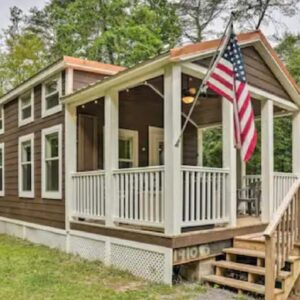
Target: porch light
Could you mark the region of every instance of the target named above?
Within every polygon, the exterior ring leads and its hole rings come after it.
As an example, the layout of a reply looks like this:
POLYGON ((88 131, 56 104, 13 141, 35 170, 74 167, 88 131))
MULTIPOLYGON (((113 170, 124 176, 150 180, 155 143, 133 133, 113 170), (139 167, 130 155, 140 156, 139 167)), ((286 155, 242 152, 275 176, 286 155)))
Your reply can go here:
POLYGON ((190 104, 194 102, 194 98, 196 93, 196 88, 192 87, 189 88, 184 90, 183 89, 183 94, 182 99, 183 103, 188 104, 190 104))

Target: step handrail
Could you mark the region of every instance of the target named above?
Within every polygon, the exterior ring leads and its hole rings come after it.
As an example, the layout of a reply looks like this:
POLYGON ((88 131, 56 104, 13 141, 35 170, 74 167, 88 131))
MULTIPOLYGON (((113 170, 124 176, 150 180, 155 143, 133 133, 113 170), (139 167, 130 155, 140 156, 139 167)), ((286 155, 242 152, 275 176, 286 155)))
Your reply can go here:
POLYGON ((294 243, 299 239, 300 211, 300 179, 298 179, 291 187, 269 224, 264 232, 265 242, 265 300, 271 300, 275 299, 275 284, 276 278, 279 274, 280 270, 284 267, 286 261, 294 248, 294 243))
POLYGON ((271 221, 265 230, 263 234, 266 237, 271 237, 271 235, 275 232, 276 228, 279 224, 284 214, 288 208, 294 196, 300 188, 300 179, 297 179, 293 184, 281 204, 278 208, 271 221))

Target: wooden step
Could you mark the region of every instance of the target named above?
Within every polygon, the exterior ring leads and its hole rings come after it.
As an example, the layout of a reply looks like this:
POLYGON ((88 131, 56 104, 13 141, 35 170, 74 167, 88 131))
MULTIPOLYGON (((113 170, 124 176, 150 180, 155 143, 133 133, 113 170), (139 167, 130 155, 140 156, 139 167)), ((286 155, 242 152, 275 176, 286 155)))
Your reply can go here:
MULTIPOLYGON (((265 259, 265 252, 261 251, 252 250, 248 249, 238 248, 226 248, 222 251, 225 253, 237 255, 253 257, 265 259)), ((300 259, 300 256, 289 256, 287 260, 287 262, 291 262, 291 263, 300 259)))
MULTIPOLYGON (((218 284, 218 285, 230 287, 235 289, 254 293, 264 295, 265 293, 265 287, 262 285, 248 282, 234 279, 221 276, 213 275, 208 275, 203 277, 203 279, 208 282, 218 284)), ((284 292, 280 289, 275 289, 274 293, 277 295, 282 293, 284 292)))
POLYGON ((237 255, 253 257, 260 258, 265 258, 265 252, 253 250, 240 248, 226 248, 222 251, 225 253, 237 255))
MULTIPOLYGON (((266 268, 257 266, 246 264, 239 263, 228 261, 223 261, 217 261, 213 262, 213 265, 220 268, 227 269, 244 272, 253 274, 258 275, 264 276, 265 274, 265 269, 266 268)), ((279 279, 285 279, 291 275, 291 273, 286 271, 280 271, 279 275, 279 279)))

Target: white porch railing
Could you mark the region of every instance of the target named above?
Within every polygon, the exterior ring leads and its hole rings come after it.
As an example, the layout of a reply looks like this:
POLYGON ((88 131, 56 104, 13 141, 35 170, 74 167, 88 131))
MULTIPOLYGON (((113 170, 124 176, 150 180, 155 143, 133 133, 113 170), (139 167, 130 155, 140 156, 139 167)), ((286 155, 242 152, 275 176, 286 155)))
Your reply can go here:
POLYGON ((273 183, 274 189, 273 194, 274 200, 273 211, 275 212, 281 204, 285 197, 288 193, 294 182, 296 182, 297 178, 298 178, 297 175, 290 173, 286 173, 274 172, 274 185, 273 183))
MULTIPOLYGON (((290 189, 294 182, 297 180, 298 176, 294 174, 290 173, 276 172, 274 172, 273 196, 274 202, 273 209, 274 213, 280 205, 290 189)), ((261 181, 261 175, 246 175, 245 178, 245 184, 246 186, 253 182, 261 181)))
POLYGON ((156 227, 162 227, 164 222, 164 214, 163 210, 164 204, 164 168, 159 166, 160 167, 155 167, 135 168, 115 170, 113 173, 113 183, 116 214, 115 221, 133 224, 156 227))
POLYGON ((104 219, 105 215, 105 171, 91 171, 89 172, 84 172, 76 173, 72 174, 73 192, 72 213, 72 217, 87 218, 96 220, 100 220, 104 219))
POLYGON ((227 209, 228 205, 226 197, 226 186, 229 170, 223 169, 199 167, 184 166, 182 167, 183 199, 183 214, 182 227, 194 226, 209 225, 220 223, 225 223, 229 221, 228 213, 227 209))

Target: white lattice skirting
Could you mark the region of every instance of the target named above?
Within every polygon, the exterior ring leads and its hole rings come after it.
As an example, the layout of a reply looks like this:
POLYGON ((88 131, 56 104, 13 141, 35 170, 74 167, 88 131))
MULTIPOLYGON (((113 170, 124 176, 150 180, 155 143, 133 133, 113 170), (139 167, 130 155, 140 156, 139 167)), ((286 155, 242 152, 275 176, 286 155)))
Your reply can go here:
POLYGON ((172 284, 172 249, 141 243, 114 238, 109 237, 96 234, 92 234, 79 231, 71 231, 68 236, 65 230, 56 229, 54 228, 0 217, 0 234, 5 234, 14 236, 31 241, 33 243, 45 245, 51 248, 56 248, 79 256, 89 260, 98 260, 115 267, 129 272, 139 277, 155 282, 159 282, 168 284, 172 284))

